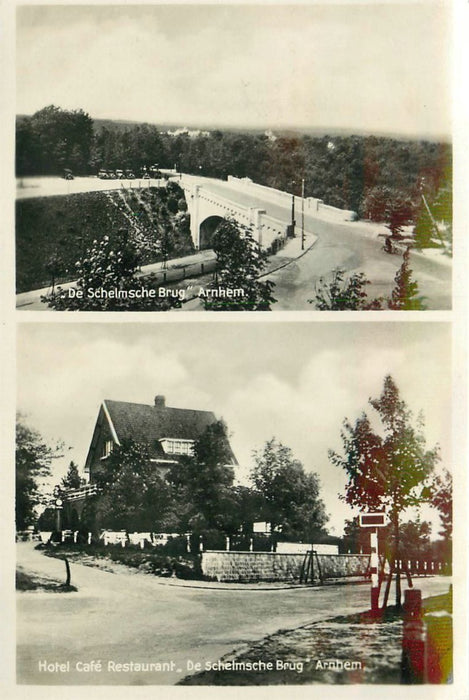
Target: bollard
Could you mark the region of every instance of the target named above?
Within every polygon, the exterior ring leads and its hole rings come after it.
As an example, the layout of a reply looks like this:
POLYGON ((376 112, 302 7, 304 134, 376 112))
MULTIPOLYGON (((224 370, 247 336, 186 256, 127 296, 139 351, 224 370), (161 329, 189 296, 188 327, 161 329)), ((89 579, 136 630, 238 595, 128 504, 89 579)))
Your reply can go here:
POLYGON ((405 589, 403 634, 402 645, 401 670, 401 684, 422 684, 424 681, 425 669, 425 630, 422 618, 422 606, 421 591, 417 589, 405 589))
POLYGON ((228 535, 225 539, 225 547, 226 551, 229 551, 230 549, 230 539, 228 535))

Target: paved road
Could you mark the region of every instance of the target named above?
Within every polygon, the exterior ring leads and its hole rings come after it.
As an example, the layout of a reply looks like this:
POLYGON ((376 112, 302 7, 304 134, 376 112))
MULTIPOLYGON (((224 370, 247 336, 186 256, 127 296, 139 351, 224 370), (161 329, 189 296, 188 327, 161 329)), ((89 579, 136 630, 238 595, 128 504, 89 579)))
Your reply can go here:
MULTIPOLYGON (((389 297, 394 286, 395 275, 402 262, 402 255, 390 255, 383 250, 383 239, 377 234, 389 232, 384 225, 361 222, 342 222, 329 218, 321 218, 305 214, 306 248, 313 233, 318 239, 310 251, 296 262, 269 276, 276 285, 274 296, 278 299, 275 310, 314 310, 308 299, 314 298, 314 285, 321 276, 327 276, 336 268, 341 267, 348 275, 362 271, 371 282, 367 289, 369 299, 381 296, 389 297)), ((418 282, 420 295, 426 298, 424 302, 429 310, 451 310, 452 300, 452 269, 450 260, 440 255, 432 256, 415 251, 411 253, 412 279, 418 282)), ((191 177, 190 182, 197 182, 210 192, 225 196, 247 207, 260 207, 265 209, 269 215, 288 224, 291 220, 291 209, 235 187, 227 183, 212 179, 191 177)), ((296 197, 296 235, 301 236, 299 206, 302 199, 296 197)))
MULTIPOLYGON (((314 297, 314 285, 320 277, 328 277, 335 268, 340 267, 350 274, 363 271, 371 283, 367 288, 369 299, 384 296, 389 297, 394 286, 395 275, 402 262, 402 256, 386 254, 383 249, 383 239, 378 237, 378 233, 388 231, 384 226, 362 222, 342 222, 328 218, 319 218, 305 214, 306 248, 317 236, 317 241, 308 253, 270 277, 275 283, 276 310, 313 310, 314 306, 307 301, 314 297)), ((451 310, 452 300, 452 269, 450 261, 440 255, 431 257, 427 254, 411 252, 412 279, 418 282, 419 292, 425 299, 424 303, 429 310, 451 310)), ((79 192, 128 186, 139 187, 139 181, 103 181, 96 178, 77 178, 70 182, 59 178, 24 178, 23 188, 18 188, 18 196, 22 197, 79 192)), ((207 178, 184 175, 182 182, 198 183, 211 192, 222 195, 247 207, 259 207, 265 209, 269 215, 288 224, 291 220, 291 208, 239 189, 228 182, 207 178)), ((39 302, 40 294, 35 290, 33 307, 30 297, 18 299, 18 305, 28 310, 46 308, 39 302)), ((140 181, 143 186, 158 184, 156 180, 140 181)), ((185 310, 200 310, 200 304, 195 304, 191 307, 186 305, 185 310)), ((300 198, 297 198, 296 218, 298 223, 300 198)), ((296 228, 297 237, 302 234, 298 224, 296 228)))
POLYGON ((64 195, 87 192, 120 189, 131 189, 160 186, 165 186, 166 181, 159 179, 151 179, 145 180, 140 178, 132 180, 103 180, 97 177, 77 177, 73 180, 66 180, 63 178, 51 176, 47 177, 26 177, 17 179, 16 196, 17 199, 23 199, 37 197, 64 195))
MULTIPOLYGON (((232 588, 226 585, 218 589, 180 587, 161 583, 154 577, 137 574, 113 574, 75 564, 71 566, 73 583, 78 589, 77 593, 60 594, 48 593, 17 593, 17 670, 19 683, 53 685, 172 685, 192 671, 190 663, 213 661, 248 642, 259 639, 282 628, 292 628, 311 622, 366 609, 369 605, 369 589, 367 585, 338 586, 323 588, 311 588, 259 590, 232 588), (117 671, 107 667, 109 663, 167 663, 168 670, 142 672, 137 670, 117 671), (64 671, 39 671, 40 662, 70 664, 64 671), (79 670, 81 664, 102 661, 102 670, 79 670)), ((46 558, 29 543, 18 543, 18 563, 27 569, 64 579, 64 565, 62 561, 46 558)), ((436 577, 419 580, 419 586, 432 593, 447 592, 450 580, 436 577)))

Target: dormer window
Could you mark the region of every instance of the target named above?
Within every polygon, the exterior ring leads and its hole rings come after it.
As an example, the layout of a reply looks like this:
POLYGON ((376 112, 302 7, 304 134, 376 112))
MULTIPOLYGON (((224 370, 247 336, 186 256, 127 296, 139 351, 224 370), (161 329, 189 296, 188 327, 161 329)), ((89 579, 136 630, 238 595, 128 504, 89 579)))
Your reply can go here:
POLYGON ((109 457, 113 449, 114 444, 112 440, 109 440, 104 442, 102 452, 101 459, 105 459, 109 457))
POLYGON ((165 453, 168 454, 187 455, 192 456, 194 452, 194 441, 185 439, 173 439, 165 438, 160 440, 160 443, 165 453))

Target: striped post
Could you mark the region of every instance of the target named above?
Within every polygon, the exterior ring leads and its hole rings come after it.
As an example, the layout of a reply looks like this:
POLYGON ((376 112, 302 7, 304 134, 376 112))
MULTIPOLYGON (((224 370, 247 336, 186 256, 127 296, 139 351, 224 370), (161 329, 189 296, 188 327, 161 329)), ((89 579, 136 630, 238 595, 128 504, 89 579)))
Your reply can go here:
POLYGON ((379 577, 378 573, 379 569, 378 544, 378 539, 377 528, 374 528, 370 534, 370 543, 371 553, 370 562, 371 584, 371 612, 377 614, 379 609, 379 577))

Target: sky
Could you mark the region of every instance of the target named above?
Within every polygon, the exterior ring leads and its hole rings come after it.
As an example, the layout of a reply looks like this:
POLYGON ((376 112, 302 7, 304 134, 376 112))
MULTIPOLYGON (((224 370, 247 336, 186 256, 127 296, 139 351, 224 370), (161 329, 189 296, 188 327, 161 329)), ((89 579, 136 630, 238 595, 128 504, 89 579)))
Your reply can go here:
POLYGON ((450 3, 424 0, 416 2, 296 4, 152 5, 20 6, 17 11, 17 114, 31 114, 51 103, 66 109, 84 109, 94 118, 109 118, 191 126, 231 126, 251 128, 319 128, 425 136, 448 136, 451 132, 450 76, 451 72, 450 3))
POLYGON ((70 448, 60 462, 55 462, 52 483, 59 482, 71 459, 83 467, 100 405, 104 398, 152 405, 156 394, 164 394, 168 406, 208 410, 226 421, 238 462, 237 479, 244 484, 253 464, 252 450, 260 450, 272 436, 290 448, 306 470, 318 473, 331 531, 341 536, 344 519, 354 516, 351 510, 337 498, 344 490, 346 474, 329 462, 328 449, 341 450, 340 430, 345 416, 353 422, 365 411, 374 418, 368 399, 380 396, 385 375, 391 374, 415 416, 422 410, 428 448, 440 444, 443 465, 451 470, 451 336, 449 323, 431 322, 342 322, 198 321, 149 321, 146 315, 144 323, 18 323, 17 354, 17 407, 26 417, 27 424, 37 429, 48 443, 61 439, 70 448))

